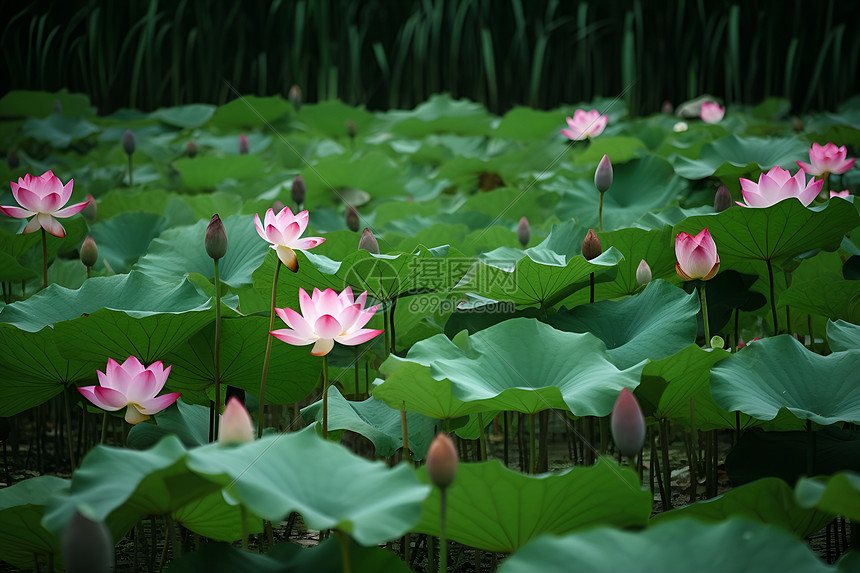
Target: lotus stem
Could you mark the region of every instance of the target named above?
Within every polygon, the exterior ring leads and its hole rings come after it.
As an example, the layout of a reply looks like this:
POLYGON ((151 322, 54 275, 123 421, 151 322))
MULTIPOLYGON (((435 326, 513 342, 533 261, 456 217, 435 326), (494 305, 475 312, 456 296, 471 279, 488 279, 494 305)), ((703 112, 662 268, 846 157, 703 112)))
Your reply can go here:
POLYGON ((700 289, 701 304, 702 308, 705 340, 705 349, 710 348, 710 331, 707 305, 706 292, 706 283, 702 282, 700 289))
POLYGON ((67 429, 67 441, 69 453, 71 472, 73 473, 76 468, 76 461, 72 441, 72 432, 71 413, 69 393, 69 388, 64 385, 64 405, 67 429))
MULTIPOLYGON (((169 546, 173 536, 172 520, 169 516, 165 516, 164 520, 165 522, 165 535, 162 553, 160 558, 158 570, 159 572, 163 571, 167 556, 169 546)), ((155 519, 152 519, 152 533, 153 543, 155 543, 155 535, 156 531, 155 524, 155 519)))
POLYGON ((400 413, 402 432, 402 439, 403 443, 402 454, 402 459, 410 463, 412 460, 411 451, 409 447, 408 433, 406 409, 405 408, 405 401, 402 401, 402 407, 400 413))
POLYGON ((334 529, 335 533, 339 541, 341 550, 342 564, 342 573, 351 573, 350 552, 350 540, 348 535, 337 529, 334 529))
POLYGON ((740 309, 736 308, 734 311, 734 343, 730 348, 730 352, 737 352, 740 341, 739 336, 739 315, 740 309))
POLYGON ((691 487, 690 492, 689 503, 693 503, 696 501, 697 489, 697 444, 694 411, 694 398, 690 397, 689 401, 690 415, 690 448, 691 452, 689 458, 691 487))
POLYGON ((41 230, 43 253, 43 288, 48 288, 48 264, 47 243, 46 232, 43 227, 41 230))
POLYGON ((386 359, 390 352, 391 344, 390 320, 388 311, 387 310, 387 303, 383 303, 383 309, 384 331, 385 341, 384 339, 385 349, 386 359))
MULTIPOLYGON (((589 277, 590 289, 590 303, 594 303, 595 301, 595 274, 592 272, 589 277)), ((601 197, 602 199, 602 194, 601 197)))
POLYGON ((535 439, 535 426, 534 413, 529 413, 529 430, 530 434, 529 449, 529 458, 530 474, 534 475, 536 472, 535 439))
POLYGON ((603 203, 604 193, 602 192, 600 193, 599 206, 599 231, 603 232, 602 231, 602 221, 603 203))
POLYGON ((664 418, 660 420, 660 431, 662 458, 662 466, 665 495, 663 504, 666 509, 672 509, 671 492, 671 471, 669 461, 669 427, 668 420, 664 418))
POLYGON ((447 559, 448 555, 447 549, 446 526, 446 520, 447 498, 446 496, 447 488, 440 488, 440 535, 439 558, 439 573, 447 573, 447 559))
POLYGON ((240 503, 241 543, 242 549, 247 551, 248 547, 247 515, 247 511, 244 505, 240 503))
POLYGON ((103 414, 102 429, 101 427, 100 445, 105 443, 107 427, 108 419, 108 414, 106 410, 103 414))
POLYGON ((503 411, 503 435, 504 439, 503 452, 503 461, 505 466, 508 466, 509 462, 509 416, 507 411, 503 411))
POLYGON ((354 346, 354 361, 353 365, 354 369, 354 384, 353 401, 359 401, 359 355, 358 346, 354 346))
POLYGON ((816 437, 811 420, 807 419, 806 427, 808 438, 807 458, 806 471, 807 477, 813 477, 815 469, 816 447, 816 437))
POLYGON ((810 338, 810 342, 809 346, 810 350, 814 350, 815 340, 813 331, 812 316, 813 315, 809 314, 807 320, 807 324, 810 338))
POLYGON ((774 278, 771 260, 766 258, 767 269, 768 267, 769 283, 770 301, 772 313, 773 325, 773 334, 778 335, 778 319, 775 298, 775 293, 774 278))
POLYGON ((395 325, 395 311, 397 299, 395 298, 391 300, 390 311, 389 326, 391 331, 390 344, 390 354, 395 354, 396 352, 395 346, 396 342, 395 325))
MULTIPOLYGON (((261 380, 259 399, 259 416, 257 437, 261 439, 265 418, 265 387, 269 364, 273 338, 272 334, 268 334, 267 343, 261 380)), ((270 320, 268 332, 270 333, 274 327, 276 299, 278 279, 281 263, 279 259, 276 264, 273 280, 270 313, 270 320)))
POLYGON ((322 431, 323 439, 328 439, 328 390, 329 383, 328 368, 328 356, 327 354, 323 356, 323 363, 322 374, 323 378, 322 393, 322 404, 323 412, 322 431))
POLYGON ((215 328, 214 359, 215 397, 214 411, 214 415, 210 421, 214 421, 214 430, 210 427, 210 442, 213 437, 217 439, 219 432, 221 405, 220 350, 221 327, 220 292, 219 259, 214 259, 215 306, 216 314, 215 328))
POLYGON ((482 413, 478 412, 478 421, 480 434, 479 439, 480 447, 481 461, 487 461, 488 457, 487 452, 487 444, 485 431, 485 427, 483 421, 482 413))

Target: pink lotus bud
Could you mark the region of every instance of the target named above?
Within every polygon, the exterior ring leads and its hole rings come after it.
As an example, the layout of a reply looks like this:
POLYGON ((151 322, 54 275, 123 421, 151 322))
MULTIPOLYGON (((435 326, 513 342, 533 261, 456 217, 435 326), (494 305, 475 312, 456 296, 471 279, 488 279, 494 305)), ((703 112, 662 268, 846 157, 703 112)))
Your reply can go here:
POLYGON ((608 190, 612 184, 613 180, 613 170, 611 162, 608 155, 604 155, 599 163, 594 176, 595 187, 602 193, 608 190))
POLYGON ((706 123, 710 124, 719 122, 723 119, 725 112, 725 108, 714 102, 704 102, 701 107, 700 118, 706 123))
POLYGON ((293 85, 289 91, 288 98, 292 105, 297 113, 300 109, 302 101, 302 93, 301 89, 298 85, 293 85))
POLYGON ((306 196, 306 185, 301 175, 297 175, 294 179, 292 183, 291 192, 291 196, 293 200, 297 205, 301 205, 304 203, 306 196))
POLYGON ((205 233, 204 243, 208 255, 215 260, 217 260, 225 256, 228 246, 228 240, 225 228, 218 214, 215 214, 210 221, 205 233))
POLYGON ((67 573, 106 573, 114 571, 115 559, 115 551, 113 538, 107 526, 101 521, 93 519, 92 510, 87 507, 83 507, 75 510, 62 535, 61 544, 63 564, 67 573))
POLYGON ((352 206, 348 205, 345 212, 345 221, 347 228, 354 232, 358 231, 360 227, 360 218, 358 213, 356 209, 352 206))
POLYGON ((662 105, 661 110, 662 114, 670 115, 674 112, 674 108, 670 101, 666 100, 665 100, 662 105))
POLYGON ((223 446, 250 442, 254 440, 255 434, 252 418, 244 406, 238 398, 232 397, 228 401, 220 421, 219 432, 219 445, 223 446))
POLYGON ((98 248, 94 240, 90 235, 84 241, 80 249, 80 260, 86 267, 90 268, 94 266, 98 260, 98 248))
POLYGON ((97 216, 97 204, 95 198, 91 194, 87 194, 87 204, 81 212, 84 218, 91 223, 95 221, 97 216))
POLYGON ((684 232, 677 233, 675 247, 677 260, 676 265, 676 272, 683 280, 693 280, 697 279, 709 280, 718 273, 720 263, 716 245, 706 227, 698 234, 694 236, 684 232))
POLYGON ((636 274, 637 284, 641 286, 646 284, 650 282, 652 278, 652 273, 650 267, 647 262, 643 258, 637 268, 636 274))
POLYGON ((729 208, 732 204, 732 198, 731 194, 725 185, 721 185, 716 192, 714 202, 714 208, 715 212, 719 213, 729 208))
POLYGON ((239 154, 248 154, 250 149, 248 139, 245 134, 241 134, 239 140, 239 154))
POLYGON ((531 236, 530 224, 526 217, 522 217, 519 222, 518 226, 517 235, 519 241, 523 247, 527 246, 530 240, 531 236))
POLYGON ((354 139, 357 133, 357 126, 353 120, 346 120, 346 129, 348 136, 352 139, 354 139))
POLYGON ((594 109, 587 111, 581 109, 577 109, 572 117, 566 117, 568 128, 562 129, 561 133, 571 140, 582 140, 596 137, 604 131, 608 121, 608 115, 601 115, 598 110, 594 109))
POLYGON ((441 489, 445 489, 452 484, 456 476, 458 461, 458 456, 453 442, 447 434, 439 433, 435 437, 428 450, 426 458, 426 463, 428 474, 433 484, 441 489))
POLYGON ((602 253, 602 248, 601 243, 598 237, 594 232, 593 229, 590 228, 582 244, 582 253, 586 260, 591 260, 601 255, 602 253))
POLYGON ((196 157, 198 150, 197 144, 193 141, 189 141, 186 146, 186 153, 190 159, 196 157))
POLYGON ((622 455, 631 457, 640 452, 644 444, 646 429, 645 420, 638 402, 633 394, 628 388, 623 388, 620 393, 613 408, 611 416, 611 430, 615 443, 622 455))
POLYGON ((135 152, 136 146, 135 136, 131 130, 126 130, 122 137, 122 147, 125 153, 130 156, 135 152))
POLYGON ((373 234, 368 228, 365 228, 359 241, 358 248, 360 250, 365 250, 373 254, 378 254, 380 253, 378 241, 373 234))
POLYGON ((814 143, 809 151, 810 163, 799 161, 795 162, 807 174, 815 176, 821 176, 829 173, 838 174, 842 174, 850 170, 854 165, 856 158, 848 159, 846 146, 837 147, 834 143, 830 142, 823 146, 814 143))

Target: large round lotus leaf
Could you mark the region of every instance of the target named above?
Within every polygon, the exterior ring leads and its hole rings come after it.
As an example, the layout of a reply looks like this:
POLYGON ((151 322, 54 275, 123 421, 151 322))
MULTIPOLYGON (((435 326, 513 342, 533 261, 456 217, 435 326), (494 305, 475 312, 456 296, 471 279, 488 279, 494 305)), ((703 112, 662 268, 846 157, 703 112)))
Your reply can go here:
POLYGON ((789 306, 793 309, 799 309, 809 313, 826 317, 832 320, 842 320, 854 323, 860 322, 860 280, 849 280, 828 276, 820 276, 815 279, 795 282, 779 296, 779 306, 789 306))
POLYGON ((352 107, 338 100, 331 100, 302 106, 293 118, 293 126, 303 128, 310 132, 323 135, 332 138, 347 138, 346 121, 355 121, 357 134, 363 135, 373 129, 377 119, 374 115, 362 107, 352 107))
POLYGON ((718 214, 689 217, 675 226, 674 232, 699 233, 703 228, 708 228, 716 244, 721 263, 726 269, 734 262, 771 260, 777 263, 788 258, 816 249, 833 251, 838 248, 845 234, 860 225, 860 215, 850 202, 839 200, 830 201, 822 206, 807 208, 797 199, 788 199, 766 208, 756 208, 732 207, 718 214))
POLYGON ((610 360, 620 368, 627 368, 646 360, 658 360, 674 354, 695 341, 697 330, 696 317, 700 306, 696 292, 688 294, 661 279, 650 282, 639 295, 616 301, 602 301, 560 312, 549 317, 546 321, 556 328, 570 332, 590 332, 605 342, 610 360))
MULTIPOLYGON (((450 381, 453 399, 472 404, 483 410, 505 410, 533 413, 552 408, 566 409, 578 416, 588 415, 605 416, 610 412, 620 390, 637 386, 644 363, 621 370, 611 362, 602 341, 590 334, 562 332, 534 319, 517 317, 468 336, 464 331, 452 340, 440 334, 419 342, 408 352, 406 360, 430 367, 433 379, 450 381)), ((378 396, 395 409, 401 406, 383 394, 378 396)), ((419 398, 406 399, 407 410, 418 409, 409 406, 419 398)), ((385 387, 386 382, 373 392, 385 387)))
POLYGON ((798 157, 806 157, 808 152, 808 144, 796 137, 780 138, 739 137, 735 134, 707 144, 703 147, 697 160, 691 159, 678 155, 673 158, 675 170, 678 174, 688 179, 702 179, 713 176, 720 177, 734 177, 746 174, 751 174, 758 170, 767 171, 775 165, 794 171, 797 167, 795 162, 798 157))
POLYGON ((781 408, 785 408, 797 417, 825 425, 841 422, 860 422, 860 398, 856 390, 856 374, 860 367, 860 350, 834 353, 828 356, 822 356, 808 350, 792 336, 782 335, 757 341, 712 369, 711 376, 711 392, 716 402, 729 411, 739 410, 761 420, 773 420, 781 408))
POLYGON ((390 122, 390 130, 394 133, 416 137, 436 133, 451 133, 489 135, 492 131, 491 127, 492 117, 481 103, 472 102, 467 99, 456 100, 447 95, 433 95, 425 102, 419 105, 410 111, 392 110, 384 115, 383 120, 390 122))
POLYGON ((130 447, 137 449, 145 449, 155 446, 164 436, 172 434, 178 437, 186 448, 190 448, 208 443, 209 437, 210 407, 186 403, 183 399, 179 399, 173 405, 158 413, 153 419, 155 423, 138 423, 131 428, 126 439, 126 444, 130 447))
POLYGON ((48 500, 54 495, 64 495, 70 487, 70 481, 53 476, 40 476, 28 479, 11 486, 0 489, 0 560, 7 562, 23 570, 31 569, 35 553, 40 556, 53 555, 58 563, 61 555, 58 540, 54 534, 42 527, 41 523, 48 500))
POLYGON ((171 164, 180 174, 183 184, 190 189, 196 191, 210 190, 215 188, 218 184, 228 179, 254 179, 265 173, 266 164, 260 155, 245 154, 232 156, 200 156, 193 158, 184 158, 178 159, 171 164))
POLYGON ((554 111, 537 110, 527 107, 518 106, 506 112, 496 127, 494 135, 501 138, 508 138, 517 140, 534 139, 542 140, 547 138, 547 134, 552 133, 560 124, 559 120, 560 114, 554 111))
MULTIPOLYGON (((530 540, 545 533, 561 534, 576 530, 602 525, 621 527, 645 527, 651 511, 651 493, 642 489, 634 472, 603 457, 595 466, 574 468, 561 473, 528 476, 506 468, 497 460, 481 463, 460 463, 456 478, 448 490, 446 535, 458 543, 491 551, 508 553, 516 551, 530 540)), ((412 530, 433 535, 440 536, 440 493, 435 487, 424 504, 421 522, 412 530)), ((422 481, 430 482, 425 469, 418 473, 422 481)))
POLYGON ((110 219, 98 223, 93 226, 91 234, 98 247, 98 259, 93 268, 97 270, 104 269, 107 264, 115 273, 127 273, 140 256, 146 252, 151 240, 160 234, 165 227, 166 221, 162 216, 152 213, 129 212, 120 214, 110 219))
POLYGON ((219 482, 236 498, 254 513, 272 521, 284 520, 292 510, 300 513, 308 527, 316 529, 338 529, 350 535, 362 545, 370 546, 401 536, 420 518, 421 502, 426 498, 429 488, 419 483, 407 464, 388 469, 382 462, 370 462, 351 453, 338 445, 322 440, 312 427, 300 432, 271 436, 235 447, 226 448, 213 444, 189 452, 187 463, 192 470, 219 482))
POLYGON ((208 121, 216 111, 216 106, 205 104, 192 104, 188 105, 165 108, 161 108, 151 113, 150 117, 157 119, 168 125, 181 128, 193 128, 200 127, 208 121))
POLYGON ((783 573, 799 573, 834 572, 834 568, 823 563, 804 542, 776 527, 753 522, 742 518, 732 518, 718 524, 705 523, 692 519, 678 519, 638 532, 627 532, 606 527, 558 538, 546 536, 531 542, 501 565, 498 573, 566 573, 572 571, 588 571, 592 573, 616 573, 622 571, 659 571, 663 573, 718 573, 730 571, 734 573, 759 573, 763 571, 779 571, 783 573))
MULTIPOLYGON (((341 541, 337 535, 331 535, 327 540, 313 547, 304 547, 296 543, 288 542, 277 544, 265 554, 244 551, 224 543, 204 543, 199 550, 185 554, 170 563, 166 569, 166 573, 198 573, 203 570, 212 573, 231 573, 251 571, 258 573, 282 573, 286 572, 305 573, 346 570, 342 565, 343 555, 341 541)), ((411 570, 392 551, 377 547, 363 547, 350 539, 348 551, 350 569, 352 573, 407 573, 411 570)))
POLYGON ((306 182, 307 192, 304 207, 311 208, 334 204, 350 203, 341 190, 354 189, 361 190, 369 194, 370 198, 377 199, 403 196, 403 167, 390 157, 378 152, 370 152, 348 161, 341 156, 334 156, 321 159, 317 163, 302 170, 301 175, 306 182))
POLYGON ((854 521, 860 520, 860 474, 853 472, 842 472, 827 478, 801 478, 795 486, 795 499, 802 507, 815 508, 827 512, 840 515, 854 521))
POLYGON ((780 527, 803 539, 819 530, 832 520, 835 513, 843 513, 839 511, 830 512, 813 509, 800 505, 795 501, 794 492, 782 479, 772 477, 763 479, 737 487, 717 497, 658 514, 650 521, 653 525, 672 520, 690 518, 712 523, 717 523, 735 517, 742 517, 750 520, 780 527))
POLYGON ((6 93, 0 100, 0 117, 45 117, 53 113, 53 106, 56 101, 60 102, 65 114, 88 117, 96 115, 96 109, 91 106, 87 95, 79 93, 70 93, 65 88, 53 93, 43 91, 13 90, 6 93))
MULTIPOLYGON (((387 457, 392 455, 403 446, 401 412, 391 408, 383 402, 372 397, 362 402, 347 401, 335 386, 330 386, 328 398, 328 430, 348 430, 364 436, 373 443, 378 457, 387 457)), ((442 425, 440 421, 415 412, 406 412, 409 447, 415 460, 423 460, 430 443, 442 425)), ((308 421, 322 421, 322 404, 321 400, 301 409, 302 417, 308 421)))
POLYGON ((74 142, 88 137, 98 132, 100 128, 80 117, 69 117, 57 114, 53 114, 43 119, 29 118, 21 128, 21 132, 25 137, 32 138, 39 142, 46 143, 57 149, 64 149, 68 147, 74 142))
POLYGON ((375 380, 372 392, 373 398, 383 401, 393 409, 404 407, 407 411, 420 413, 430 418, 445 420, 451 420, 479 412, 490 411, 493 406, 475 402, 465 402, 455 397, 452 390, 452 384, 448 379, 436 380, 431 374, 431 368, 417 363, 402 359, 392 354, 381 367, 380 371, 386 376, 385 380, 375 380))
POLYGON ((280 96, 266 97, 259 97, 251 95, 245 95, 218 107, 208 124, 220 128, 236 129, 241 128, 266 128, 266 124, 276 120, 287 114, 291 108, 290 104, 280 96))
POLYGON ((860 326, 841 320, 834 321, 828 321, 826 329, 826 335, 831 351, 836 352, 854 350, 860 348, 860 326))

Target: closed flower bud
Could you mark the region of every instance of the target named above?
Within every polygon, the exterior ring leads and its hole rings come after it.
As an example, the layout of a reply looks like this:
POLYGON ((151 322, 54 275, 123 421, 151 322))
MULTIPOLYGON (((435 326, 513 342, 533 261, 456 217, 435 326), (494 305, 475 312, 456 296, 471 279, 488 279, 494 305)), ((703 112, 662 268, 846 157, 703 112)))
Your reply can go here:
POLYGON ((646 284, 650 282, 652 278, 652 273, 650 267, 647 262, 643 259, 638 266, 636 273, 637 284, 641 286, 646 284))
POLYGON ((130 156, 134 153, 136 148, 136 144, 135 137, 132 131, 126 130, 122 137, 122 147, 125 153, 130 156))
POLYGON ((359 241, 358 248, 360 250, 365 250, 373 254, 379 254, 380 252, 378 241, 373 234, 368 228, 365 228, 359 241))
POLYGON ((206 230, 205 237, 205 247, 208 255, 215 260, 222 258, 226 254, 228 246, 228 240, 225 228, 218 214, 214 214, 206 230))
POLYGON ((604 155, 597 167, 594 178, 595 185, 600 192, 602 193, 608 190, 612 184, 613 180, 613 170, 611 162, 608 155, 604 155))
POLYGON ((114 570, 115 560, 115 551, 113 538, 107 526, 102 522, 90 518, 91 512, 88 508, 83 510, 87 515, 76 509, 63 532, 61 541, 62 559, 67 573, 106 573, 114 570))
POLYGON ((437 487, 444 490, 452 484, 456 476, 458 461, 458 456, 453 442, 447 434, 441 433, 436 435, 428 450, 426 458, 426 465, 428 473, 432 483, 437 487))
POLYGON ((189 141, 186 146, 186 153, 189 158, 193 158, 197 156, 198 150, 197 144, 193 141, 189 141))
POLYGON ((598 257, 602 254, 602 247, 599 239, 592 229, 589 230, 582 244, 582 253, 586 260, 591 260, 598 257))
POLYGON ((522 217, 519 222, 518 226, 517 235, 519 241, 523 247, 526 247, 530 241, 531 235, 530 225, 526 217, 522 217))
POLYGON ((306 185, 303 179, 299 174, 294 179, 292 184, 291 191, 292 200, 298 205, 302 205, 304 203, 306 196, 306 185))
POLYGON ((297 113, 300 109, 302 101, 302 92, 299 86, 293 85, 290 89, 288 97, 289 100, 292 104, 297 113))
POLYGON ((646 429, 645 419, 636 398, 628 388, 623 388, 620 393, 613 408, 611 416, 611 432, 615 443, 622 455, 630 457, 634 456, 640 452, 644 444, 646 429))
POLYGON ((253 422, 250 415, 244 406, 238 398, 232 397, 228 401, 220 421, 218 442, 220 446, 245 443, 253 441, 255 436, 253 422))
POLYGON ((238 148, 239 154, 248 154, 250 149, 248 139, 245 134, 241 134, 239 138, 239 146, 238 148))
POLYGON ((20 163, 19 157, 17 151, 13 150, 8 153, 7 158, 7 163, 10 169, 16 169, 19 167, 20 163))
POLYGON ((97 215, 97 204, 95 198, 91 194, 87 194, 87 204, 81 212, 85 219, 90 222, 95 222, 97 215))
POLYGON ((352 139, 355 138, 357 131, 356 123, 352 120, 346 120, 346 128, 348 136, 352 139))
POLYGON ((98 260, 98 248, 94 240, 90 235, 84 241, 80 249, 80 261, 87 267, 93 267, 98 260))
POLYGON ((671 115, 673 113, 674 109, 670 101, 666 100, 665 100, 662 105, 661 110, 663 114, 671 115))
POLYGON ((725 185, 721 185, 716 192, 714 202, 714 209, 717 213, 727 210, 732 204, 732 196, 725 185))
POLYGON ((277 199, 275 200, 274 200, 272 204, 272 208, 275 213, 280 213, 285 207, 284 203, 277 199))
POLYGON ((359 215, 356 209, 352 206, 348 205, 345 212, 345 222, 348 229, 354 232, 358 231, 360 226, 360 222, 359 215))

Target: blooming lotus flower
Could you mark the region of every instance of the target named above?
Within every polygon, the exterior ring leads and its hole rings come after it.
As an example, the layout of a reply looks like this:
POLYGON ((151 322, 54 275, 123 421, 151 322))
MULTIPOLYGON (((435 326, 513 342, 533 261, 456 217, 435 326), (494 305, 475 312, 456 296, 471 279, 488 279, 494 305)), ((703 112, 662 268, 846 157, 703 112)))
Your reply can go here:
POLYGON ((127 406, 125 420, 133 425, 143 421, 174 403, 181 394, 176 392, 157 396, 164 386, 171 367, 164 368, 162 362, 158 361, 145 368, 136 357, 130 356, 123 364, 119 364, 111 358, 108 361, 105 373, 98 371, 99 386, 82 387, 77 390, 93 404, 106 411, 116 411, 127 406))
POLYGON ((220 420, 218 441, 220 445, 225 445, 245 443, 253 441, 255 436, 253 422, 249 413, 240 400, 235 397, 231 397, 228 401, 220 420))
POLYGON ((320 291, 315 288, 311 297, 303 289, 299 288, 299 299, 302 315, 289 308, 275 308, 276 314, 291 328, 271 331, 270 335, 290 344, 300 346, 314 344, 310 354, 316 356, 324 356, 332 350, 335 341, 345 345, 352 346, 365 342, 382 333, 382 330, 362 328, 373 316, 380 305, 365 309, 367 291, 354 300, 351 288, 347 287, 339 294, 331 289, 320 291))
POLYGON ((680 277, 687 281, 696 279, 709 280, 718 273, 720 263, 715 243, 706 227, 701 232, 694 236, 684 232, 677 233, 675 247, 677 260, 676 265, 676 271, 680 277))
POLYGON ((572 140, 582 140, 591 137, 595 137, 601 134, 605 128, 608 121, 608 115, 602 115, 595 109, 588 111, 577 109, 572 117, 565 118, 570 129, 562 129, 561 133, 572 140))
POLYGON ((848 198, 851 192, 847 189, 840 192, 835 191, 831 191, 830 190, 829 195, 831 199, 835 197, 844 198, 848 198))
POLYGON ((621 454, 631 457, 640 452, 644 444, 646 430, 646 426, 643 414, 636 398, 628 388, 623 388, 620 393, 613 408, 611 416, 611 430, 613 438, 621 454))
POLYGON ((812 164, 800 161, 796 162, 801 169, 808 174, 822 176, 830 173, 837 174, 841 174, 846 172, 852 168, 857 158, 847 159, 847 151, 846 146, 837 147, 834 143, 830 142, 824 146, 814 143, 809 151, 810 161, 812 164))
POLYGON ((701 107, 700 118, 706 123, 718 123, 724 116, 725 112, 725 108, 714 102, 704 102, 701 107))
POLYGON ((261 221, 258 214, 255 214, 255 224, 258 234, 265 240, 271 243, 271 248, 275 250, 281 262, 295 273, 298 269, 298 262, 294 249, 303 250, 312 248, 323 243, 326 239, 318 237, 299 238, 307 227, 309 214, 307 210, 298 213, 294 216, 290 208, 286 207, 275 216, 274 209, 268 209, 265 215, 265 226, 261 221))
POLYGON ((65 238, 65 230, 56 218, 67 218, 83 210, 88 204, 89 200, 60 209, 69 201, 73 187, 73 179, 65 185, 50 170, 38 177, 34 177, 29 174, 15 182, 10 182, 12 192, 15 199, 21 206, 0 206, 0 212, 8 216, 16 218, 25 218, 34 216, 23 230, 24 234, 31 233, 41 228, 53 235, 60 238, 65 238))
POLYGON ((788 198, 797 198, 804 206, 808 206, 820 192, 823 185, 823 180, 816 180, 812 178, 807 184, 804 171, 800 169, 793 178, 788 171, 776 166, 765 174, 761 174, 758 184, 740 177, 741 188, 745 203, 735 202, 740 206, 761 208, 770 206, 788 198))

